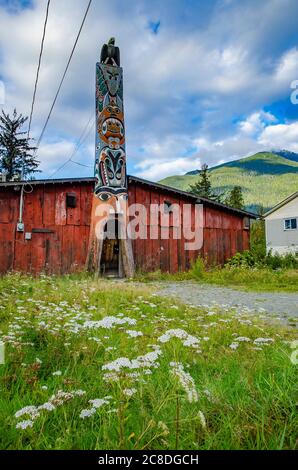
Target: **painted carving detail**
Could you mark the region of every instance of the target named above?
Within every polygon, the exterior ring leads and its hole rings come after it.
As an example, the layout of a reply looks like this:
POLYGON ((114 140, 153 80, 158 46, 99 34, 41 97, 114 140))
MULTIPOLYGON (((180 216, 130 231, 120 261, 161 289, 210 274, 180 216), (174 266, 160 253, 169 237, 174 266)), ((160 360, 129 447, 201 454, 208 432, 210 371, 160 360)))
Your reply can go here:
POLYGON ((112 196, 123 194, 127 194, 126 169, 125 136, 123 105, 123 87, 122 68, 116 65, 112 65, 105 63, 97 63, 96 68, 96 142, 95 175, 97 179, 95 190, 95 194, 102 200, 107 201, 112 196))

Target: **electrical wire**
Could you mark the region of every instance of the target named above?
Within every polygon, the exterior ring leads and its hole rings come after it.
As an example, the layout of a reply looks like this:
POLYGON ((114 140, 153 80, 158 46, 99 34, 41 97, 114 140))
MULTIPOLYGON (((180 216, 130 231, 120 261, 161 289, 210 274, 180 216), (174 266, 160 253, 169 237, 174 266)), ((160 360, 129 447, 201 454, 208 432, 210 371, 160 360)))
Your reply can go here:
POLYGON ((77 152, 79 148, 83 145, 89 136, 90 133, 94 126, 95 122, 95 117, 91 122, 93 115, 93 111, 79 138, 77 142, 68 159, 57 169, 50 175, 49 174, 49 178, 51 178, 57 173, 63 169, 68 163, 72 162, 79 165, 88 167, 88 166, 72 160, 74 156, 77 152), (92 123, 91 127, 90 123, 92 123))
POLYGON ((89 0, 84 16, 75 41, 70 55, 65 69, 61 80, 56 93, 46 120, 39 138, 37 142, 36 148, 35 152, 36 152, 41 142, 45 132, 47 126, 58 97, 60 91, 66 75, 73 56, 75 50, 82 30, 89 10, 92 2, 92 0, 89 0))
POLYGON ((42 56, 43 53, 44 43, 45 38, 49 12, 50 0, 48 0, 46 10, 46 14, 44 24, 43 33, 42 37, 41 44, 37 69, 35 82, 33 96, 31 106, 30 116, 29 121, 27 135, 27 140, 28 138, 29 140, 32 121, 34 107, 39 76, 40 69, 42 56))

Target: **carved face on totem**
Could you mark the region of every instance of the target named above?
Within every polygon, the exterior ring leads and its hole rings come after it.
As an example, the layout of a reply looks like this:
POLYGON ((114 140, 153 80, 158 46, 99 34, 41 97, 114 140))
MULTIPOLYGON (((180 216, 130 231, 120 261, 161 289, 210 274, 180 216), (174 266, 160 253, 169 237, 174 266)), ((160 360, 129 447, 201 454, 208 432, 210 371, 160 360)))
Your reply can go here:
POLYGON ((104 147, 101 152, 98 163, 98 172, 102 180, 103 186, 109 186, 115 188, 120 188, 125 186, 125 176, 126 172, 125 163, 125 156, 124 151, 120 148, 116 150, 111 149, 108 147, 104 147))
POLYGON ((117 67, 109 65, 106 65, 101 67, 103 72, 103 77, 107 86, 110 95, 115 97, 117 93, 119 88, 122 77, 121 71, 119 67, 117 67))
POLYGON ((122 194, 127 196, 126 177, 125 133, 124 124, 124 119, 122 101, 122 68, 105 64, 97 64, 97 91, 96 95, 97 103, 97 141, 96 154, 95 175, 98 181, 95 189, 95 193, 100 200, 107 203, 113 203, 112 194, 118 197, 122 194))
POLYGON ((98 118, 98 133, 100 138, 104 143, 112 149, 118 149, 124 144, 125 140, 123 120, 123 113, 117 105, 113 103, 111 103, 103 109, 98 118))

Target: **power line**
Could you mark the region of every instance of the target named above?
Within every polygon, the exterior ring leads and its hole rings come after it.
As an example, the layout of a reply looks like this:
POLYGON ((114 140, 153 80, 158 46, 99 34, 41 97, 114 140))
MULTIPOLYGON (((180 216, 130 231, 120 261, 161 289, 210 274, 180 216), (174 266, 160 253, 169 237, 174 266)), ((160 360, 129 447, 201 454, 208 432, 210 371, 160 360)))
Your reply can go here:
POLYGON ((89 0, 83 19, 78 33, 75 41, 70 55, 64 72, 57 91, 46 120, 36 146, 36 151, 40 144, 49 121, 56 102, 61 88, 63 83, 70 64, 75 50, 81 33, 83 27, 89 10, 92 2, 92 0, 89 0))
POLYGON ((89 168, 93 168, 93 166, 91 165, 82 164, 82 163, 72 160, 71 159, 71 163, 73 163, 83 167, 89 168))
POLYGON ((78 150, 84 143, 88 137, 94 125, 95 121, 95 119, 93 119, 92 124, 89 129, 89 126, 93 116, 93 111, 79 138, 77 142, 68 159, 57 169, 48 177, 50 178, 64 168, 67 164, 71 162, 79 165, 89 167, 89 166, 81 164, 81 163, 73 161, 72 159, 78 150))
POLYGON ((33 114, 34 107, 39 76, 40 69, 42 56, 43 52, 44 43, 49 12, 50 0, 48 0, 47 4, 46 13, 44 24, 43 32, 39 57, 37 69, 33 95, 30 114, 29 123, 28 128, 27 139, 29 139, 30 133, 33 114))

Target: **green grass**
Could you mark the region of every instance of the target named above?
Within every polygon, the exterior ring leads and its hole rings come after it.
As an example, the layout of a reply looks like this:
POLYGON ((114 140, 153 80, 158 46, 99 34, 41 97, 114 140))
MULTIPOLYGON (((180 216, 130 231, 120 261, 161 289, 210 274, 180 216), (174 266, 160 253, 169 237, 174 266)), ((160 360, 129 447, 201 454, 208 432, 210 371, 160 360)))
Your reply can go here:
POLYGON ((224 267, 215 267, 208 270, 202 270, 198 273, 194 270, 174 274, 162 273, 159 271, 148 273, 138 273, 135 279, 142 282, 167 281, 177 281, 194 280, 200 283, 210 284, 234 288, 242 290, 260 292, 298 292, 298 270, 291 269, 275 270, 264 268, 224 267))
POLYGON ((265 325, 260 318, 234 312, 195 308, 155 296, 150 286, 146 289, 134 283, 103 281, 86 276, 46 277, 34 278, 18 275, 8 275, 0 279, 1 304, 0 313, 0 337, 6 342, 6 363, 0 366, 0 449, 293 449, 297 446, 297 367, 290 360, 291 351, 290 342, 297 338, 295 330, 276 324, 265 325), (157 361, 132 370, 124 369, 111 380, 105 381, 102 367, 121 357, 132 359, 156 350, 157 345, 159 353, 157 361), (71 393, 52 411, 42 410, 30 429, 16 429, 17 422, 29 419, 26 415, 16 418, 14 413, 26 406, 38 406, 49 401, 60 390, 71 393), (180 363, 193 379, 198 401, 189 402, 186 393, 173 373, 173 362, 180 363), (108 329, 98 326, 89 330, 81 328, 85 321, 98 320, 108 316, 124 319, 122 315, 135 320, 136 325, 120 324, 108 329), (182 329, 200 340, 198 348, 184 344, 181 339, 175 338, 163 343, 159 339, 167 330, 182 329), (81 410, 90 408, 89 400, 109 396, 108 403, 97 409, 93 415, 84 419, 80 418, 81 410), (250 342, 239 342, 236 350, 229 348, 238 335, 248 337, 250 342), (253 341, 260 337, 273 339, 265 346, 257 346, 253 341), (128 335, 127 330, 138 330, 144 335, 133 338, 128 335), (127 388, 137 390, 130 398, 124 394, 127 388), (86 394, 74 397, 73 391, 83 390, 86 394), (129 376, 129 372, 139 372, 138 377, 129 376), (61 370, 61 376, 52 374, 61 370))
POLYGON ((215 268, 209 271, 205 272, 200 280, 205 283, 214 284, 222 286, 230 286, 246 290, 258 292, 298 292, 298 270, 278 270, 251 268, 227 267, 225 268, 215 268))
MULTIPOLYGON (((223 164, 210 170, 210 177, 213 188, 222 191, 229 191, 235 186, 241 186, 246 207, 250 210, 254 210, 261 205, 267 210, 297 190, 298 182, 298 163, 268 152, 262 152, 252 156, 223 164)), ((198 179, 198 175, 175 175, 159 181, 163 184, 187 191, 190 185, 195 183, 198 179)))

